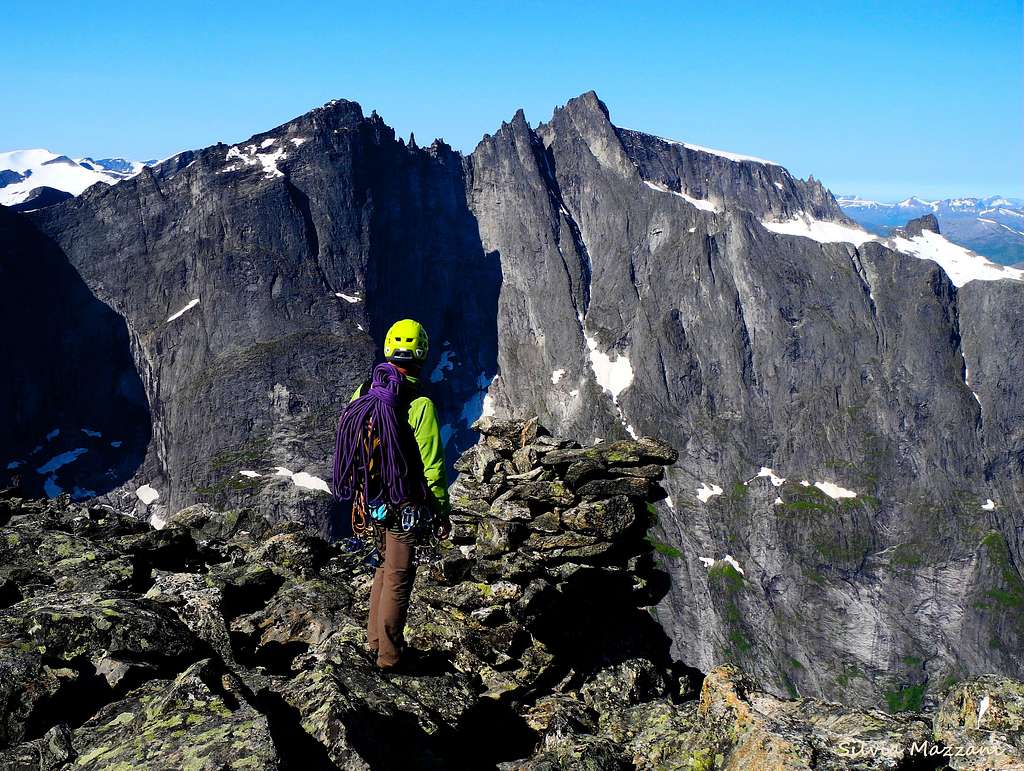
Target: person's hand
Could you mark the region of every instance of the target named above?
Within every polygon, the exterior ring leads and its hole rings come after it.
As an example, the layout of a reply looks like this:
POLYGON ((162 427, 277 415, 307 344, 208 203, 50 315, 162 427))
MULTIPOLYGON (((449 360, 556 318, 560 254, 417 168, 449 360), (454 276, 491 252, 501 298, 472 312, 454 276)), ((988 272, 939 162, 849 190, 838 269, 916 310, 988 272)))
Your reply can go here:
POLYGON ((451 535, 452 529, 451 521, 447 513, 445 513, 440 515, 438 522, 435 528, 435 535, 438 539, 443 541, 448 539, 451 535))

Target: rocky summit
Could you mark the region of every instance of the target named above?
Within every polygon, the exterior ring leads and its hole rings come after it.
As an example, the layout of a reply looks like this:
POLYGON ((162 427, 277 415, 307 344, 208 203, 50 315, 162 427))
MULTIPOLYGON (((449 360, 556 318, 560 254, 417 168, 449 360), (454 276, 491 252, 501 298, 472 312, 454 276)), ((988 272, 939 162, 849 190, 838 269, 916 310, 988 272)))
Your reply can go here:
MULTIPOLYGON (((855 709, 809 699, 782 699, 766 694, 736 666, 719 666, 704 677, 671 658, 670 641, 651 613, 667 589, 666 546, 649 536, 666 464, 676 461, 677 450, 654 438, 605 441, 586 447, 548 433, 538 422, 484 419, 476 422, 482 438, 456 461, 462 475, 452 486, 454 534, 418 572, 407 635, 415 653, 406 672, 381 674, 365 650, 364 633, 370 578, 364 553, 346 541, 331 544, 297 522, 269 523, 258 511, 195 505, 174 513, 162 530, 105 505, 72 503, 66 495, 47 501, 19 499, 10 489, 0 499, 0 766, 7 769, 545 769, 804 769, 1019 768, 1024 759, 1024 684, 991 676, 951 685, 936 714, 855 709)), ((741 584, 743 574, 726 561, 719 569, 724 582, 741 584)))

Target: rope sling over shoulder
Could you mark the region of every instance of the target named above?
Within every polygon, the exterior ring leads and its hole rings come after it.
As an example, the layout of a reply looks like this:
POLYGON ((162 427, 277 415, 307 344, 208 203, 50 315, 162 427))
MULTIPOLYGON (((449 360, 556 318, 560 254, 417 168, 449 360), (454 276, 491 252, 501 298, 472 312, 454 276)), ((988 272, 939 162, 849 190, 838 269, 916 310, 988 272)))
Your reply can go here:
POLYGON ((367 530, 367 509, 382 504, 398 507, 408 503, 420 504, 426 501, 428 492, 422 474, 409 472, 413 469, 402 448, 410 449, 408 442, 403 442, 406 416, 398 414, 399 408, 408 406, 402 398, 403 375, 393 364, 384 362, 374 368, 370 386, 366 393, 353 400, 341 414, 337 428, 333 475, 333 489, 337 499, 352 500, 352 527, 355 534, 360 535, 367 530))

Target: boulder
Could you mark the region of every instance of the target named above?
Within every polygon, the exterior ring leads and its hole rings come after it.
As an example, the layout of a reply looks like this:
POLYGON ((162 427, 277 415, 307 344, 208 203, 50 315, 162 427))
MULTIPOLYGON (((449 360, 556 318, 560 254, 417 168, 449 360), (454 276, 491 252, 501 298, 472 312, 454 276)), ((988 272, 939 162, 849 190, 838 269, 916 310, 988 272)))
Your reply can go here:
POLYGON ((627 495, 619 494, 603 500, 586 501, 562 512, 561 521, 567 529, 582 533, 586 533, 607 538, 614 538, 628 528, 636 519, 640 509, 635 500, 627 495))
POLYGON ((529 501, 539 504, 568 506, 573 504, 576 498, 563 481, 539 481, 516 484, 511 489, 513 499, 529 501))
POLYGON ((955 685, 946 695, 935 714, 933 726, 935 740, 948 748, 955 748, 961 753, 951 755, 947 761, 951 769, 976 771, 1024 768, 1024 683, 1001 676, 985 675, 955 685))
POLYGON ((107 705, 73 732, 72 745, 77 756, 76 767, 102 770, 154 768, 195 769, 199 771, 220 771, 224 769, 278 769, 282 760, 272 737, 268 719, 247 701, 242 683, 230 674, 222 671, 209 659, 193 665, 170 681, 154 680, 131 692, 123 699, 107 705))
POLYGON ((647 498, 651 491, 651 481, 638 477, 621 477, 612 479, 593 479, 580 486, 577 490, 579 496, 591 500, 616 496, 631 496, 643 499, 647 498))

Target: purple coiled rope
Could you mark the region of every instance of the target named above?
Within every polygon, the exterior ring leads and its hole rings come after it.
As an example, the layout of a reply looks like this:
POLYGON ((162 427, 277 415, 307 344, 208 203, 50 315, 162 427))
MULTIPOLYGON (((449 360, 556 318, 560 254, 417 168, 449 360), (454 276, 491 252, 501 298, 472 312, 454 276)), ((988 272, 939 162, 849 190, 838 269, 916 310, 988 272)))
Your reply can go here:
POLYGON ((352 499, 358 489, 362 488, 368 503, 374 491, 370 491, 370 463, 373 458, 375 436, 378 440, 378 470, 381 487, 380 494, 387 498, 377 502, 399 504, 412 500, 421 500, 425 492, 425 480, 410 479, 409 465, 403 454, 398 422, 401 418, 396 413, 403 376, 393 364, 381 363, 374 368, 371 385, 367 392, 350 403, 339 418, 334 461, 333 491, 336 497, 345 500, 352 499))

